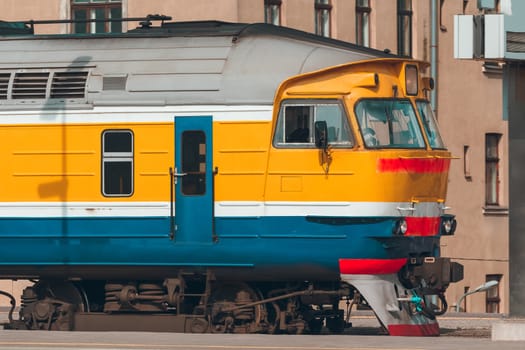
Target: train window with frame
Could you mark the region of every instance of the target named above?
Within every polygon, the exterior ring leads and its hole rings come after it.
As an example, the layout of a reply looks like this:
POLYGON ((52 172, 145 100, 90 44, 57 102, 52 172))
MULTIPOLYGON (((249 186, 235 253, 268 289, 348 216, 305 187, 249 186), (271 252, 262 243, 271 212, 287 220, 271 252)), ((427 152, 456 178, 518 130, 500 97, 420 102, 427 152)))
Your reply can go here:
POLYGON ((356 115, 366 148, 424 148, 425 144, 413 106, 409 100, 391 99, 363 99, 357 103, 355 110, 356 115))
POLYGON ((102 134, 102 192, 104 196, 113 197, 126 197, 133 195, 133 160, 134 156, 133 147, 133 134, 131 130, 105 130, 102 134))
POLYGON ((182 162, 181 160, 182 172, 185 174, 182 178, 182 185, 181 190, 184 195, 204 195, 206 191, 206 137, 204 132, 199 130, 191 130, 182 132, 182 162))
POLYGON ((326 121, 328 130, 328 142, 331 147, 338 148, 352 148, 354 144, 346 113, 341 103, 335 100, 330 101, 310 100, 287 100, 282 103, 280 110, 273 142, 274 146, 280 148, 315 148, 315 130, 314 126, 316 121, 326 121))

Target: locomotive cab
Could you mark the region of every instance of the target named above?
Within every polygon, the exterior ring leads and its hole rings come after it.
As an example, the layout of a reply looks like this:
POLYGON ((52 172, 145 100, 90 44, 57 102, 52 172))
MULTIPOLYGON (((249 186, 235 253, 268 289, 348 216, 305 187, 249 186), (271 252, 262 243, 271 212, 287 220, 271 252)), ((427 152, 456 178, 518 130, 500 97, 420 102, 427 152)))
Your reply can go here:
POLYGON ((428 85, 418 72, 425 67, 425 63, 392 59, 349 64, 292 78, 281 85, 277 95, 273 143, 269 158, 268 197, 314 203, 322 203, 322 209, 314 214, 305 208, 307 219, 321 224, 329 237, 330 225, 363 225, 354 237, 354 241, 363 240, 363 246, 370 248, 361 251, 356 258, 347 258, 343 250, 340 260, 342 280, 354 286, 374 309, 380 320, 393 335, 435 335, 439 333, 434 317, 447 309, 444 292, 450 283, 463 279, 462 265, 440 257, 440 235, 454 234, 456 224, 454 216, 446 213, 445 201, 448 171, 452 157, 445 147, 424 90, 428 85), (309 129, 316 130, 299 141, 286 133, 309 129), (386 247, 380 255, 374 245, 386 247), (436 299, 441 299, 440 306, 430 303, 436 299), (427 314, 422 317, 415 309, 427 314), (291 165, 292 157, 299 160, 291 165))

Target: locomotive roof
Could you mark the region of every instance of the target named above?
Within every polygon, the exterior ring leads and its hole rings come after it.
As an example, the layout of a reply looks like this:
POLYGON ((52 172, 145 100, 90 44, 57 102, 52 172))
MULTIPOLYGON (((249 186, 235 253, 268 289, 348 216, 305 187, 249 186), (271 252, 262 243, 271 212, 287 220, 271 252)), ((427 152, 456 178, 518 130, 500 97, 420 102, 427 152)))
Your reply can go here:
POLYGON ((66 100, 68 104, 109 105, 141 104, 148 105, 218 104, 272 104, 276 89, 282 81, 292 76, 339 64, 378 57, 394 57, 381 51, 374 50, 288 28, 264 24, 247 24, 212 21, 163 23, 160 27, 140 27, 126 33, 89 35, 22 35, 17 31, 0 37, 0 108, 40 108, 44 105, 48 108, 63 105, 66 100))

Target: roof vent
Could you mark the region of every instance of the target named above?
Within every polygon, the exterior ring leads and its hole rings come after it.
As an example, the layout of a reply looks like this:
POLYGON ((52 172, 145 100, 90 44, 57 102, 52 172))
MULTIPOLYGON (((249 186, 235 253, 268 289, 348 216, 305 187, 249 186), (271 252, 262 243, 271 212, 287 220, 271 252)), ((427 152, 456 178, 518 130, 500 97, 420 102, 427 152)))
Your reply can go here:
POLYGON ((104 91, 113 90, 125 90, 126 86, 127 78, 127 76, 104 76, 103 79, 103 89, 104 91))
POLYGON ((5 100, 7 99, 8 85, 9 85, 10 73, 0 73, 0 100, 5 100))
POLYGON ((86 71, 81 71, 73 72, 67 71, 69 72, 54 72, 53 79, 51 89, 50 98, 65 99, 84 98, 87 80, 88 72, 86 71))
POLYGON ((49 73, 32 72, 30 73, 16 73, 14 78, 12 92, 12 99, 46 99, 46 90, 49 73))

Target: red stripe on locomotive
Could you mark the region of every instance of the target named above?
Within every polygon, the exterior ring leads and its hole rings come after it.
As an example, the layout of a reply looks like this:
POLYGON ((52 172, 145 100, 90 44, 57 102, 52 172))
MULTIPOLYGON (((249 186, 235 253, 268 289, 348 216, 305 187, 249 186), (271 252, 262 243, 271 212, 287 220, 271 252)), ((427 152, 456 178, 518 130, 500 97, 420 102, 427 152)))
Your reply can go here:
POLYGON ((407 229, 406 236, 433 236, 439 234, 440 217, 406 217, 407 229))
POLYGON ((406 263, 408 259, 404 258, 397 259, 340 259, 339 262, 340 273, 343 274, 388 274, 397 273, 406 263))
POLYGON ((434 323, 422 324, 394 324, 388 325, 388 331, 390 335, 395 336, 440 336, 439 326, 437 322, 434 323))
POLYGON ((437 173, 448 172, 450 164, 450 159, 436 158, 378 158, 377 168, 378 172, 396 172, 419 173, 437 173))

